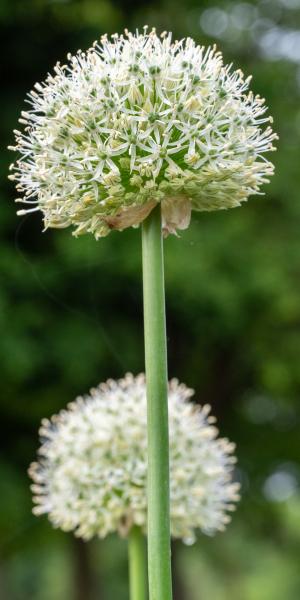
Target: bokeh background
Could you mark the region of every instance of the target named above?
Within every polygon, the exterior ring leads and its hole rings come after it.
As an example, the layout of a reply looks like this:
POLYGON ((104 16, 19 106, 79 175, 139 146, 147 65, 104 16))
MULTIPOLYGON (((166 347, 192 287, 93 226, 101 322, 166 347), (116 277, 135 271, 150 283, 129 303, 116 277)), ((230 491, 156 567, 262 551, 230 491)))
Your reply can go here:
POLYGON ((40 215, 19 219, 15 214, 13 186, 5 178, 11 158, 5 147, 13 142, 12 134, 28 90, 49 71, 57 60, 64 61, 67 52, 90 46, 102 33, 154 24, 160 30, 171 29, 176 37, 190 35, 203 44, 216 42, 227 60, 254 75, 252 89, 266 98, 280 138, 275 156, 276 174, 263 197, 257 195, 239 210, 195 215, 189 230, 165 242, 169 361, 170 373, 195 388, 197 401, 212 404, 222 434, 237 442, 238 464, 237 476, 242 484, 243 499, 228 531, 213 538, 202 536, 193 548, 174 545, 175 600, 296 600, 300 598, 300 494, 299 490, 300 314, 300 195, 300 0, 265 0, 257 2, 174 0, 0 0, 0 16, 2 47, 1 108, 2 147, 1 152, 0 337, 1 404, 0 519, 1 560, 0 567, 0 600, 127 600, 126 542, 113 538, 86 544, 51 528, 46 519, 31 517, 31 499, 26 471, 38 445, 37 431, 41 418, 59 410, 77 395, 106 378, 143 370, 143 348, 140 231, 113 232, 107 239, 96 242, 91 237, 72 238, 69 230, 41 232, 40 215))

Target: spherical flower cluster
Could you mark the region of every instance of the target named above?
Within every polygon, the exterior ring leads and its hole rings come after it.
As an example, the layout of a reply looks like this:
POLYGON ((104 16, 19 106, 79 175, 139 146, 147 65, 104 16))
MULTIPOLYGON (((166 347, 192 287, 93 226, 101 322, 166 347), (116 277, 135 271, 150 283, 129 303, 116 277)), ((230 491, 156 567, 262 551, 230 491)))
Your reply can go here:
POLYGON ((258 193, 261 186, 273 172, 273 165, 264 157, 264 153, 274 149, 271 142, 277 137, 265 123, 272 121, 265 114, 264 100, 248 91, 251 76, 245 80, 241 71, 232 71, 231 66, 223 66, 221 53, 214 48, 198 46, 192 39, 171 42, 171 33, 158 37, 153 29, 149 34, 146 27, 143 33, 105 36, 85 52, 79 51, 76 56, 69 55, 67 65, 58 64, 43 84, 36 83, 29 97, 30 110, 22 113, 21 123, 25 125, 25 132, 15 131, 17 145, 11 149, 20 151, 21 157, 11 168, 21 197, 16 200, 26 205, 19 215, 41 209, 46 228, 75 226, 74 235, 90 232, 98 238, 107 234, 110 230, 136 226, 145 219, 157 203, 161 203, 165 233, 188 227, 192 210, 209 211, 239 206, 249 195, 258 193))
MULTIPOLYGON (((135 523, 146 530, 147 508, 146 490, 147 462, 146 390, 144 377, 127 374, 124 379, 117 381, 110 380, 91 391, 89 396, 79 398, 58 415, 49 420, 43 420, 40 432, 42 443, 39 461, 32 464, 29 472, 34 482, 33 487, 35 507, 33 512, 38 515, 48 513, 49 519, 54 525, 85 539, 95 536, 104 537, 112 531, 125 536, 135 523)), ((173 538, 181 538, 187 543, 193 543, 197 529, 209 534, 223 529, 230 519, 227 512, 234 509, 234 503, 238 498, 238 484, 232 482, 232 472, 235 459, 232 455, 235 446, 226 439, 217 438, 218 431, 212 424, 216 420, 209 415, 210 407, 206 405, 201 408, 189 402, 194 391, 174 379, 169 384, 170 464, 171 530, 173 538)))

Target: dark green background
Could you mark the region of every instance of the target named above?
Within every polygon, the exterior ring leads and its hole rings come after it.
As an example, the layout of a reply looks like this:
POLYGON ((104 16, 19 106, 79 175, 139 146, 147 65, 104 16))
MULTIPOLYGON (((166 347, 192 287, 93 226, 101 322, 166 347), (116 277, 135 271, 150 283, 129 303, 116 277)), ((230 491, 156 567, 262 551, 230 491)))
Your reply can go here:
POLYGON ((252 90, 266 97, 280 137, 278 152, 271 157, 276 162, 276 174, 263 197, 253 197, 240 210, 194 215, 191 227, 178 238, 168 238, 165 244, 169 361, 170 373, 195 388, 199 403, 211 402, 222 434, 237 442, 238 476, 242 483, 243 498, 227 532, 212 538, 200 537, 196 547, 175 546, 176 600, 297 600, 300 596, 300 496, 299 492, 300 310, 300 204, 299 199, 300 177, 300 0, 276 0, 253 3, 183 1, 137 2, 130 0, 0 0, 0 20, 2 45, 1 121, 3 145, 1 150, 0 345, 1 394, 0 530, 1 550, 0 579, 0 600, 127 600, 126 543, 113 538, 85 546, 68 535, 53 530, 47 520, 31 517, 31 500, 26 470, 38 446, 37 430, 41 418, 59 410, 77 395, 106 378, 143 370, 143 347, 140 236, 139 229, 116 233, 96 243, 92 237, 73 239, 69 230, 42 232, 40 215, 16 218, 13 186, 5 180, 9 163, 14 159, 4 148, 13 142, 12 131, 24 106, 25 93, 50 70, 57 60, 64 61, 67 52, 87 47, 102 34, 155 24, 159 30, 171 29, 176 37, 190 35, 204 45, 216 41, 228 61, 254 75, 252 90))

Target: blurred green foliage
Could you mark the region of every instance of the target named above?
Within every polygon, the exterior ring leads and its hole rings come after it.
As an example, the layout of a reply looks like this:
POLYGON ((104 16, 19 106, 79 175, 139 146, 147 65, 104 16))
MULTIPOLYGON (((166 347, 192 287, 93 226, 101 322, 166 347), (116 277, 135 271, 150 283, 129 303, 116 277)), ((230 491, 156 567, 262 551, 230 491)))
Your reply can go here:
MULTIPOLYGON (((299 138, 300 134, 300 0, 264 0, 257 2, 174 0, 150 1, 116 0, 1 0, 0 23, 3 46, 1 127, 4 146, 12 142, 11 130, 16 126, 27 90, 70 51, 88 46, 103 33, 149 24, 174 31, 175 36, 191 35, 200 43, 218 43, 226 58, 254 75, 253 90, 266 97, 280 139, 275 157, 276 174, 263 197, 252 198, 246 206, 229 212, 195 215, 191 228, 178 239, 170 238, 165 243, 170 373, 195 388, 198 402, 212 404, 222 433, 237 442, 239 465, 237 474, 243 485, 243 499, 229 531, 212 539, 202 537, 193 549, 175 545, 176 600, 297 600, 300 596, 299 553, 300 545, 299 442, 300 338, 300 202, 299 138)), ((0 466, 1 496, 0 527, 1 549, 0 580, 0 600, 64 600, 127 599, 126 543, 114 538, 84 546, 63 533, 53 531, 47 521, 33 518, 26 470, 38 446, 37 431, 40 419, 53 413, 103 379, 143 370, 143 344, 140 244, 140 231, 117 232, 98 242, 88 237, 75 240, 68 231, 52 231, 42 234, 40 216, 17 220, 13 203, 14 190, 5 177, 11 157, 3 147, 1 153, 0 328, 2 455, 0 466)))

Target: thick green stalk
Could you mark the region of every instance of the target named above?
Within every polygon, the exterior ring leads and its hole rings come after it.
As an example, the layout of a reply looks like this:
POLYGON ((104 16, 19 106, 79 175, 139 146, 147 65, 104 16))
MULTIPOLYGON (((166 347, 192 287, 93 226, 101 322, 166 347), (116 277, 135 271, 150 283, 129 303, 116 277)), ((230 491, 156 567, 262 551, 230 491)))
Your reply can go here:
POLYGON ((134 525, 129 534, 128 545, 129 567, 130 600, 146 600, 146 555, 145 540, 142 532, 140 528, 134 525))
POLYGON ((171 567, 170 532, 169 490, 169 460, 167 362, 165 306, 163 252, 163 245, 160 204, 150 214, 144 222, 142 232, 143 260, 144 325, 147 396, 148 458, 148 556, 149 600, 172 600, 171 567))

